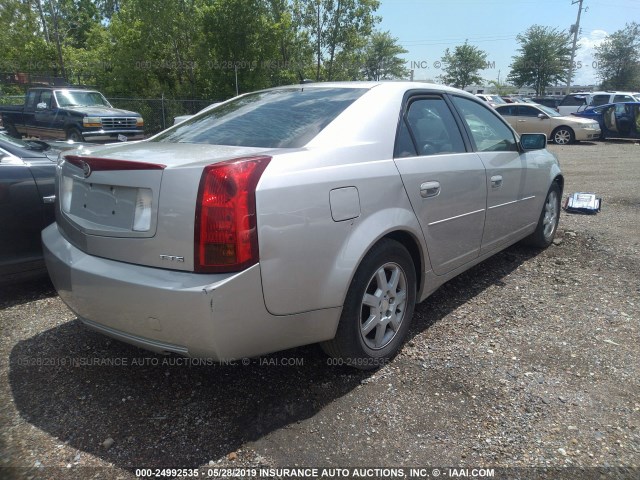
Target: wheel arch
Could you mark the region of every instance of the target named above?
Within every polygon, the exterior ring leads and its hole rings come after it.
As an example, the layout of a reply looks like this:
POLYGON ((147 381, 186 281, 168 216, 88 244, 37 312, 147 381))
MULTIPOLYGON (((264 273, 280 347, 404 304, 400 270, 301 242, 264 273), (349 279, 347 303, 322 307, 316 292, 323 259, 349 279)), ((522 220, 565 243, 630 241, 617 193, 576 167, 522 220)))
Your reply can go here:
POLYGON ((555 135, 556 132, 561 129, 566 129, 570 131, 575 141, 575 132, 574 128, 571 127, 563 124, 556 127, 552 130, 551 134, 552 140, 555 135))
POLYGON ((419 225, 416 225, 418 230, 406 226, 393 228, 383 232, 373 238, 361 252, 358 259, 354 264, 349 279, 342 298, 341 305, 344 305, 348 289, 352 283, 357 271, 367 254, 377 245, 382 241, 386 239, 394 240, 402 245, 408 252, 412 259, 416 276, 416 298, 421 298, 421 292, 424 287, 425 277, 425 273, 430 267, 430 262, 426 248, 419 225))
POLYGON ((376 243, 383 239, 389 239, 394 240, 404 246, 409 253, 413 261, 417 284, 416 285, 416 290, 417 294, 420 292, 424 282, 425 260, 419 243, 413 235, 407 231, 403 230, 396 230, 387 234, 380 239, 376 243))

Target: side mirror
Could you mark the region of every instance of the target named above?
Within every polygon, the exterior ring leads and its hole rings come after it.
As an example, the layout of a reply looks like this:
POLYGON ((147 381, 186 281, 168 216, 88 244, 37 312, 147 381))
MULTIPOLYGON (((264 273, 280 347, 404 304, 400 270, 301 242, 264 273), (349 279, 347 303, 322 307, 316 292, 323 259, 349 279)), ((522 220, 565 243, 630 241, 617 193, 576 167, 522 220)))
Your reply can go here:
POLYGON ((545 134, 537 134, 522 134, 520 138, 520 145, 524 151, 540 150, 546 148, 547 142, 547 138, 545 134))
POLYGON ((36 109, 39 110, 46 110, 47 108, 47 103, 43 102, 36 104, 36 109))
POLYGON ((539 115, 538 113, 538 118, 542 120, 549 118, 546 114, 542 113, 540 113, 539 115))

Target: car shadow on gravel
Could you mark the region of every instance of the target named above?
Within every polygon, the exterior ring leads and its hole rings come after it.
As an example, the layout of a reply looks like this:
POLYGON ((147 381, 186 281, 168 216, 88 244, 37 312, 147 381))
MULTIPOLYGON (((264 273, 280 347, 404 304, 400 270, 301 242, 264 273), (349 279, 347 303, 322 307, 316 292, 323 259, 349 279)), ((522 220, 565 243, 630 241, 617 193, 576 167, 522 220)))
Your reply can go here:
POLYGON ((422 332, 453 311, 492 285, 506 286, 502 279, 511 273, 529 259, 541 253, 539 250, 520 245, 514 245, 482 262, 464 273, 454 278, 442 286, 422 303, 416 306, 414 317, 411 328, 408 334, 408 340, 422 332))
POLYGON ((5 284, 0 286, 0 310, 42 299, 58 296, 48 276, 44 274, 40 277, 10 284, 5 284))
MULTIPOLYGON (((372 374, 341 366, 333 366, 317 346, 307 346, 231 365, 207 365, 177 356, 160 356, 107 338, 84 328, 79 321, 71 321, 15 344, 10 356, 9 379, 15 406, 24 420, 74 448, 93 455, 124 469, 196 467, 234 452, 247 442, 255 441, 273 431, 314 416, 329 404, 353 390, 372 374)), ((502 278, 537 252, 516 245, 495 256, 445 285, 426 302, 418 306, 410 338, 427 328, 491 285, 500 284, 502 278)))

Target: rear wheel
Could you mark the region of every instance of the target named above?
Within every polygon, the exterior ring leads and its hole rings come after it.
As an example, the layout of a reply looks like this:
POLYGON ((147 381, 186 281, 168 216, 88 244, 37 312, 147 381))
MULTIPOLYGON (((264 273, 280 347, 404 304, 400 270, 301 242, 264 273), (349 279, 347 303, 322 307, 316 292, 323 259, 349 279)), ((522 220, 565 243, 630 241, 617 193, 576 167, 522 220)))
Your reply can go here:
POLYGON ((545 248, 552 244, 556 232, 560 214, 560 197, 561 193, 559 185, 554 182, 550 188, 546 197, 536 230, 530 236, 525 239, 525 243, 537 248, 545 248))
POLYGON ((76 142, 81 142, 85 141, 80 131, 76 128, 71 128, 73 129, 68 130, 66 135, 66 139, 69 140, 76 142))
POLYGON ((416 292, 416 274, 412 259, 406 248, 396 241, 383 239, 367 254, 358 268, 349 288, 335 338, 321 344, 326 353, 345 364, 366 370, 378 368, 395 355, 402 344, 408 330, 414 312, 416 292))
POLYGON ((568 127, 559 127, 554 130, 552 134, 552 138, 555 143, 559 145, 564 145, 572 143, 575 141, 575 135, 572 129, 568 127))

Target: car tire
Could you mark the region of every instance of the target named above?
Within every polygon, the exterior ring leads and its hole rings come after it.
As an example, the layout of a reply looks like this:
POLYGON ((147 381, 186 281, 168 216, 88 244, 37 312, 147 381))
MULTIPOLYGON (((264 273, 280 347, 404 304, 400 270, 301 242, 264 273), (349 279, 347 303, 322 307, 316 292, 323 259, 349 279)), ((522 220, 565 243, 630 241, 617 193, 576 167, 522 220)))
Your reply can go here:
POLYGON ((10 123, 4 125, 5 129, 9 136, 16 138, 21 139, 22 137, 19 133, 14 125, 10 123))
POLYGON ((378 368, 390 360, 399 350, 407 333, 414 311, 416 296, 416 272, 412 257, 404 246, 394 240, 383 239, 372 248, 363 259, 353 278, 346 297, 335 338, 321 344, 323 350, 340 364, 349 365, 362 370, 370 370, 378 368))
POLYGON ((531 235, 524 239, 524 243, 533 247, 544 249, 551 245, 554 239, 556 233, 560 215, 561 191, 560 186, 555 181, 551 186, 546 196, 536 229, 531 235))
POLYGON ((555 144, 560 145, 565 145, 570 144, 575 142, 575 135, 572 129, 568 127, 557 127, 552 133, 551 137, 555 144))
POLYGON ((66 138, 66 140, 70 140, 76 142, 84 142, 84 139, 81 132, 76 128, 72 128, 67 131, 66 138))

